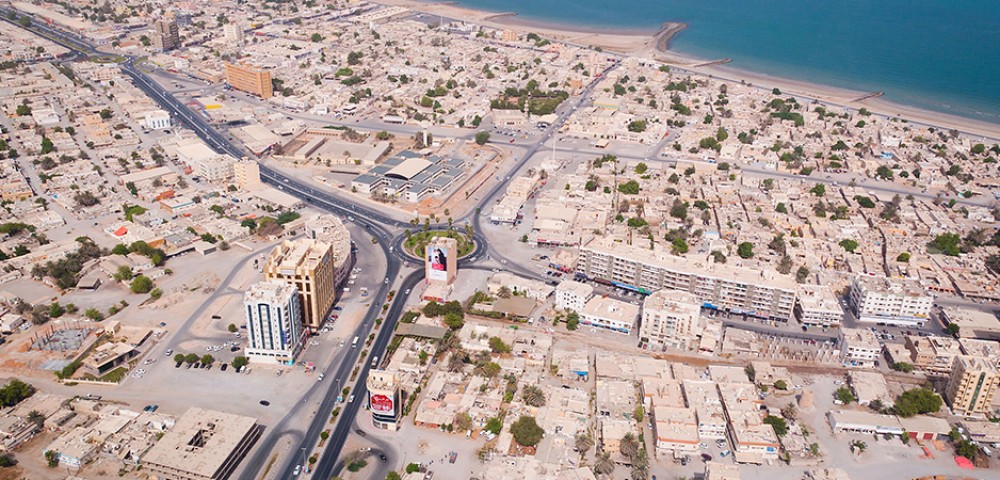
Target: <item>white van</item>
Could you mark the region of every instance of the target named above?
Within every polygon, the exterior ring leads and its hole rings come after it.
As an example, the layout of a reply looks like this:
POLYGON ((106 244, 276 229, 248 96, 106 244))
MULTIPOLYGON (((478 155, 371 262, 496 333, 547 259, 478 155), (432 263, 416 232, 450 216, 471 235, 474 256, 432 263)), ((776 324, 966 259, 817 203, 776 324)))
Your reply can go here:
POLYGON ((374 356, 372 359, 371 364, 370 364, 372 368, 374 368, 378 365, 378 361, 379 357, 378 356, 374 356))
POLYGON ((352 348, 355 348, 357 345, 359 340, 359 336, 355 336, 352 342, 352 348))

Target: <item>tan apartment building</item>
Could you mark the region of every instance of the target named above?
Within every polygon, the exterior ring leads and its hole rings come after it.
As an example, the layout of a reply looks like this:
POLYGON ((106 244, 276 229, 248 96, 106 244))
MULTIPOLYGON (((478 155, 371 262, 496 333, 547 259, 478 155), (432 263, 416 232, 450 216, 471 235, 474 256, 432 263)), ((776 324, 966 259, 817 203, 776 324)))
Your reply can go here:
POLYGON ((246 65, 240 65, 225 63, 225 74, 227 83, 234 88, 244 92, 253 94, 265 99, 273 97, 273 91, 272 80, 270 71, 246 65))
POLYGON ((230 477, 253 446, 262 432, 256 418, 192 407, 185 412, 142 458, 141 465, 158 478, 174 480, 223 480, 230 477))
POLYGON ((912 363, 916 369, 937 374, 946 374, 950 373, 954 364, 954 358, 962 353, 959 341, 949 337, 925 337, 906 335, 904 345, 909 352, 912 363))
POLYGON ((1000 371, 995 364, 979 357, 961 355, 955 357, 951 374, 946 391, 946 396, 955 415, 968 415, 989 413, 995 392, 1000 384, 1000 371))
POLYGON ((171 50, 180 46, 179 31, 178 26, 176 21, 172 19, 162 19, 153 23, 153 30, 150 36, 151 43, 154 48, 163 51, 171 50))
POLYGON ((641 342, 649 344, 649 351, 661 351, 667 348, 690 349, 697 345, 697 338, 700 334, 699 324, 700 314, 700 303, 694 295, 687 292, 667 290, 658 290, 644 299, 639 336, 641 342))
POLYGON ((695 295, 705 308, 726 311, 731 313, 786 321, 792 318, 798 284, 790 277, 778 274, 772 269, 757 270, 709 262, 707 258, 697 259, 675 256, 662 249, 651 250, 635 245, 628 245, 606 237, 596 239, 580 249, 576 270, 597 282, 645 294, 662 289, 687 291, 695 295))
POLYGON ((273 249, 266 260, 263 272, 266 280, 287 283, 297 288, 301 298, 303 324, 312 331, 319 329, 326 313, 332 306, 336 295, 335 270, 336 261, 330 244, 310 239, 285 240, 273 249))

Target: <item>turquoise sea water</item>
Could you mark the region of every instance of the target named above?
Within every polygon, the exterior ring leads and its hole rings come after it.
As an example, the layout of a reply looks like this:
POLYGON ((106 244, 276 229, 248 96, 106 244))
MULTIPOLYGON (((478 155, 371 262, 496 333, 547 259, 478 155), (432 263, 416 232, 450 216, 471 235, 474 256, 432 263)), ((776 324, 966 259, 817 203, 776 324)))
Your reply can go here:
POLYGON ((1000 0, 594 0, 460 0, 460 6, 499 12, 513 11, 525 19, 606 29, 657 29, 665 21, 685 22, 690 26, 673 39, 671 50, 706 60, 732 58, 734 67, 766 74, 866 92, 885 91, 886 99, 903 104, 1000 123, 1000 0))

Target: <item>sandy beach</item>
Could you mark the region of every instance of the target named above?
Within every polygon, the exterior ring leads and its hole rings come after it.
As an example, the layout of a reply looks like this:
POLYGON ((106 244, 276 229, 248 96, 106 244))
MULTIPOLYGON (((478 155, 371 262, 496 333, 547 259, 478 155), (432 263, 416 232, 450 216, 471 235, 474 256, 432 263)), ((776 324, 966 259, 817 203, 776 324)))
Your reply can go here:
POLYGON ((880 97, 857 100, 875 92, 855 91, 796 80, 771 76, 719 64, 703 65, 720 59, 700 59, 684 56, 669 50, 670 39, 687 28, 687 24, 666 22, 660 31, 608 29, 564 26, 522 18, 510 12, 489 12, 467 8, 455 3, 431 3, 415 0, 376 0, 375 3, 405 7, 422 13, 454 19, 498 29, 510 29, 525 33, 533 32, 556 41, 602 49, 636 57, 653 58, 666 64, 697 74, 739 82, 744 82, 768 90, 778 88, 784 93, 856 109, 865 108, 876 114, 904 119, 911 122, 958 130, 974 137, 985 137, 1000 141, 1000 124, 941 113, 895 103, 880 97))

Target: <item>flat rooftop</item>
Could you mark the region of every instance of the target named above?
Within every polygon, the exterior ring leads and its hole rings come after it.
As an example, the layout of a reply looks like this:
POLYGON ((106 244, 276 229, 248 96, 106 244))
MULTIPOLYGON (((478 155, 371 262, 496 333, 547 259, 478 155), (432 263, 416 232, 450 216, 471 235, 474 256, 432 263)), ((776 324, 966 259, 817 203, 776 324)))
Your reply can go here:
POLYGON ((249 417, 192 407, 179 418, 173 428, 167 431, 142 459, 142 462, 174 469, 205 478, 212 478, 224 465, 229 457, 257 425, 257 418, 249 417))

